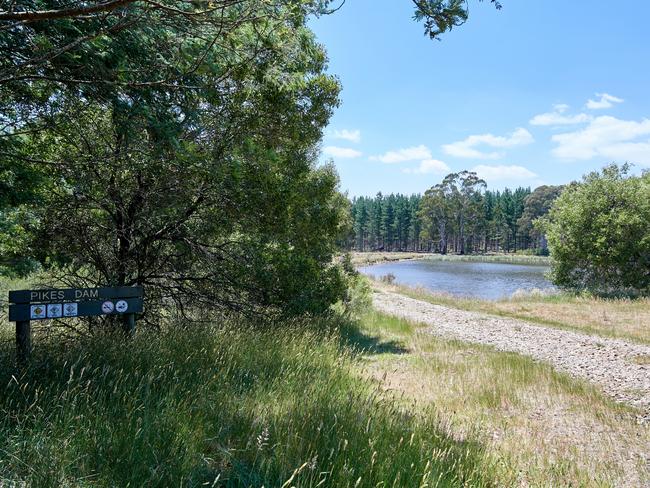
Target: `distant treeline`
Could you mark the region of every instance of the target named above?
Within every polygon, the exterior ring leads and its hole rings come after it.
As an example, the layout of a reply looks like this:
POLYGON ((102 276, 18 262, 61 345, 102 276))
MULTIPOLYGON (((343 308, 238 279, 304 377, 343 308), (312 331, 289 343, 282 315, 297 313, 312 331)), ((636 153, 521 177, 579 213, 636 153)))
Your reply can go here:
POLYGON ((469 171, 449 175, 439 184, 433 187, 423 195, 378 194, 374 197, 356 197, 351 200, 351 214, 353 229, 345 244, 348 249, 359 251, 408 251, 469 253, 474 252, 532 250, 539 254, 546 254, 546 241, 543 234, 533 225, 534 220, 546 214, 552 203, 560 194, 562 187, 554 186, 542 186, 534 189, 519 187, 513 190, 507 188, 502 191, 486 190, 485 182, 469 171))

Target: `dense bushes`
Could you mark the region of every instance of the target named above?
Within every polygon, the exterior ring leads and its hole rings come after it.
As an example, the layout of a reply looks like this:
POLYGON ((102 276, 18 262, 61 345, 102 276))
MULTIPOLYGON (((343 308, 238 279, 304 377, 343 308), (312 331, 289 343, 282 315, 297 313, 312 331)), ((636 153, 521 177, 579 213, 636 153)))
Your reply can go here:
MULTIPOLYGON (((169 311, 194 319, 193 311, 282 312, 286 315, 324 312, 345 294, 345 276, 331 264, 337 241, 345 226, 346 200, 338 193, 338 178, 332 166, 317 163, 322 132, 339 100, 340 83, 326 71, 327 55, 307 25, 308 15, 327 3, 310 1, 268 2, 222 0, 200 13, 192 11, 190 23, 183 14, 186 4, 150 10, 147 22, 127 10, 135 18, 106 38, 76 38, 95 26, 81 20, 74 29, 64 20, 53 20, 42 35, 73 49, 48 66, 62 78, 73 76, 69 84, 39 77, 21 99, 12 89, 0 83, 0 115, 4 122, 0 140, 0 274, 27 272, 35 261, 48 270, 52 286, 145 285, 147 318, 152 324, 169 311), (80 41, 87 49, 75 48, 80 41)), ((16 28, 9 44, 13 62, 31 54, 31 30, 16 28)))
POLYGON ((578 290, 584 290, 600 294, 647 294, 650 290, 650 172, 638 177, 628 176, 629 168, 612 165, 599 172, 594 172, 585 176, 583 182, 568 186, 555 203, 546 219, 540 222, 541 227, 546 231, 552 255, 552 276, 555 283, 562 287, 578 290))

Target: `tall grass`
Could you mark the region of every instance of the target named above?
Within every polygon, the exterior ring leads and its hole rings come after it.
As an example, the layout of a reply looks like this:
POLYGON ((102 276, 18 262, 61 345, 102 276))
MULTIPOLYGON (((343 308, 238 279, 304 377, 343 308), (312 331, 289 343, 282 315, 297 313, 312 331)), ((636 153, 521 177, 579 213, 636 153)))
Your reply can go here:
POLYGON ((55 341, 38 341, 31 364, 23 371, 14 370, 12 346, 0 345, 0 480, 23 481, 29 486, 219 486, 255 487, 326 486, 493 486, 487 454, 476 442, 453 440, 437 421, 435 412, 415 416, 407 412, 403 403, 377 390, 370 381, 361 378, 353 351, 340 334, 304 324, 278 324, 274 327, 255 327, 240 319, 208 327, 168 330, 161 333, 141 333, 131 342, 106 335, 63 345, 55 341))

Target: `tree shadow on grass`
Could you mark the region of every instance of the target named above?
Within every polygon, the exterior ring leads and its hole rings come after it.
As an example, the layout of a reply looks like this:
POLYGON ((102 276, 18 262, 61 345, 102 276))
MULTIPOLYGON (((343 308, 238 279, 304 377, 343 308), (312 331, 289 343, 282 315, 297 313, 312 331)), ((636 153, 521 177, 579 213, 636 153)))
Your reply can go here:
POLYGON ((392 340, 382 340, 380 337, 369 335, 360 330, 356 324, 352 323, 347 323, 341 330, 341 338, 344 344, 359 352, 370 354, 405 354, 410 351, 400 341, 392 340))

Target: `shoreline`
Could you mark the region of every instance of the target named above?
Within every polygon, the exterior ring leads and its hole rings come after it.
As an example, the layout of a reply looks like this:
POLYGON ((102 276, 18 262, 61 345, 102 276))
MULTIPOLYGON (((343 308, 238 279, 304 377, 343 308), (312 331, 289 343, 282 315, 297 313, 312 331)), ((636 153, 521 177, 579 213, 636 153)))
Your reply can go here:
POLYGON ((388 291, 429 303, 471 312, 477 312, 499 317, 521 320, 547 327, 583 333, 600 337, 625 340, 640 344, 650 345, 650 335, 646 326, 650 321, 650 298, 634 300, 624 299, 607 299, 575 295, 567 292, 548 293, 526 293, 499 300, 486 300, 478 298, 456 296, 423 288, 384 282, 379 279, 365 276, 369 279, 372 287, 377 290, 388 291))
POLYGON ((650 357, 650 345, 630 342, 620 338, 605 338, 586 333, 549 327, 521 320, 434 304, 385 289, 375 288, 373 295, 373 306, 380 312, 405 319, 414 323, 425 324, 427 333, 457 340, 491 346, 501 351, 512 352, 550 363, 556 368, 574 377, 583 379, 597 385, 616 401, 629 404, 644 411, 642 418, 645 422, 650 411, 650 383, 645 372, 645 365, 636 359, 650 357))
POLYGON ((465 255, 451 254, 441 255, 443 254, 406 252, 350 252, 352 263, 355 267, 366 266, 383 263, 416 260, 450 261, 465 262, 479 262, 509 264, 534 265, 543 266, 550 266, 551 262, 550 257, 544 256, 536 256, 509 254, 504 253, 500 254, 469 254, 465 255))

